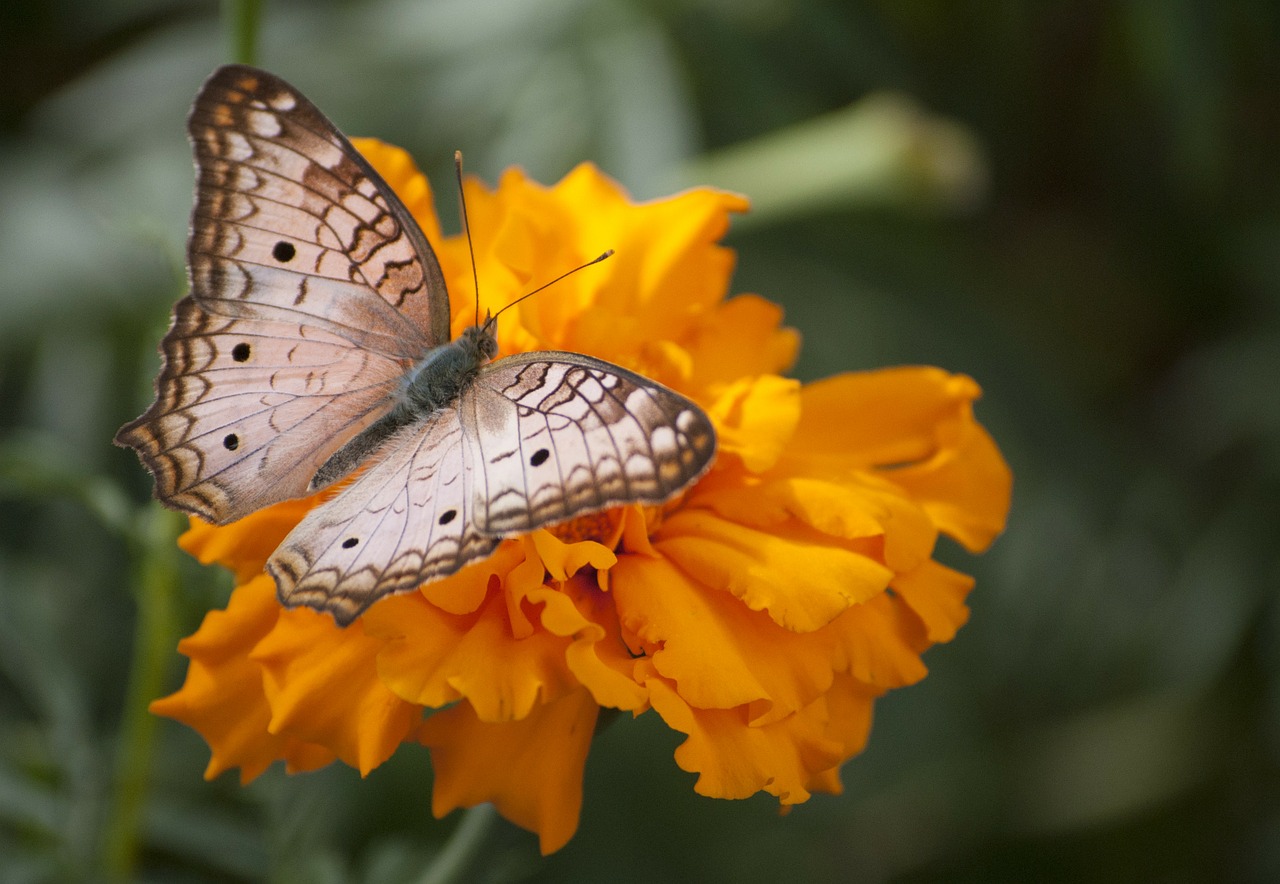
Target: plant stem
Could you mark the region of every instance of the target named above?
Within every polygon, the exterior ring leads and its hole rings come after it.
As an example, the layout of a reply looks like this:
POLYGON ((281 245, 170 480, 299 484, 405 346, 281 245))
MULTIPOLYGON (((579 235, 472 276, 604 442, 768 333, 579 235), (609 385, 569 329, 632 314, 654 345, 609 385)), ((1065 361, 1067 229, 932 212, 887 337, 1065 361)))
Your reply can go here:
POLYGON ((231 55, 234 61, 244 64, 256 64, 257 42, 262 5, 260 0, 223 0, 223 17, 226 23, 231 47, 231 55))
POLYGON ((149 713, 148 704, 162 692, 177 637, 175 606, 178 578, 175 515, 149 504, 140 515, 135 544, 137 612, 132 661, 117 750, 114 786, 104 830, 103 867, 110 880, 132 880, 137 856, 141 818, 147 791, 157 719, 149 713))
POLYGON ((485 803, 468 809, 440 853, 416 884, 450 884, 468 879, 466 875, 487 838, 498 815, 492 804, 485 803))

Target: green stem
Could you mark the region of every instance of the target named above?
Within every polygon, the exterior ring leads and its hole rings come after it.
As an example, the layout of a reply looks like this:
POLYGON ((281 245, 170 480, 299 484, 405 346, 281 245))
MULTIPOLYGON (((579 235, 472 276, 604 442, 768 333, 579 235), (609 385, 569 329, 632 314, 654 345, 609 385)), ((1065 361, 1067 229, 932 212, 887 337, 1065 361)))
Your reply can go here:
POLYGON ((261 14, 261 0, 223 0, 223 17, 226 24, 231 45, 231 54, 234 61, 244 64, 256 64, 257 39, 261 14))
POLYGON ((441 851, 416 884, 449 884, 467 879, 467 873, 485 842, 498 813, 491 804, 482 804, 468 809, 441 851))
POLYGON ((137 610, 132 661, 118 744, 111 804, 105 824, 103 847, 103 866, 110 880, 125 881, 134 879, 143 807, 145 802, 157 722, 147 705, 162 693, 177 638, 175 604, 178 582, 175 514, 149 505, 142 512, 135 545, 137 610))

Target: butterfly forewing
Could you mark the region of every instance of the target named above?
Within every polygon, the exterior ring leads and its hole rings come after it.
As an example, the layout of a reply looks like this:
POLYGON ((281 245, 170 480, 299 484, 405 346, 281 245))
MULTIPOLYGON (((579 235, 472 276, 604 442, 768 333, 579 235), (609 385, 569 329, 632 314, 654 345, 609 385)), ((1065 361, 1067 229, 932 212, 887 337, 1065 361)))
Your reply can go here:
MULTIPOLYGON (((226 66, 210 76, 194 103, 188 123, 199 171, 189 255, 193 275, 198 275, 203 261, 217 258, 294 273, 293 284, 286 289, 273 285, 264 296, 294 294, 306 282, 324 278, 349 282, 377 295, 390 309, 388 323, 399 327, 403 313, 406 335, 424 337, 430 346, 449 341, 449 310, 441 271, 429 245, 401 202, 329 120, 294 88, 268 73, 241 66, 226 66)), ((214 297, 246 297, 242 287, 214 297)))
POLYGON ((475 464, 475 516, 480 532, 499 535, 524 532, 589 512, 624 503, 659 503, 670 499, 708 469, 715 453, 715 431, 704 413, 689 400, 643 377, 597 359, 573 353, 537 352, 503 359, 484 368, 471 388, 464 392, 460 407, 470 462, 475 464))

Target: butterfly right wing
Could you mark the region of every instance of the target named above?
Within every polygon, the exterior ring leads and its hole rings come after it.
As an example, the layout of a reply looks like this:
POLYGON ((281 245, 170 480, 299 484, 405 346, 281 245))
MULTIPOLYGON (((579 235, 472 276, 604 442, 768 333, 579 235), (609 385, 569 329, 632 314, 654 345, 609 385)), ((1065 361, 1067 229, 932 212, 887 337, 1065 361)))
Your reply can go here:
POLYGON ((448 341, 448 300, 440 270, 429 245, 399 200, 337 130, 310 102, 278 78, 251 68, 230 65, 213 73, 196 98, 188 125, 199 175, 188 250, 191 294, 179 302, 161 348, 164 359, 153 406, 118 432, 116 442, 134 447, 156 480, 156 496, 167 504, 218 523, 230 522, 266 505, 307 493, 316 470, 344 443, 387 411, 402 374, 432 346, 448 341))
POLYGON ((373 459, 374 464, 333 499, 309 512, 275 551, 265 567, 277 583, 279 597, 286 606, 306 605, 332 614, 339 625, 346 626, 373 602, 388 594, 412 590, 426 581, 452 574, 466 564, 490 554, 501 540, 481 534, 475 529, 470 485, 462 440, 462 427, 456 410, 449 407, 410 424, 385 441, 373 459))

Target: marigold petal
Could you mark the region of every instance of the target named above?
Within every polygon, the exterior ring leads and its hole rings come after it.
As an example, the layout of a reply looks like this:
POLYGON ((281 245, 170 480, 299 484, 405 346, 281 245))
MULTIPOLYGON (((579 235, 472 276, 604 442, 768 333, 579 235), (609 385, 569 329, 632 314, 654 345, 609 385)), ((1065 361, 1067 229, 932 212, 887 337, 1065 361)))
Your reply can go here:
POLYGON ((959 436, 950 446, 926 461, 896 469, 886 475, 918 500, 942 531, 953 537, 973 553, 986 549, 1004 529, 1011 501, 1012 473, 994 441, 983 427, 966 418, 956 429, 959 436))
POLYGON ((264 574, 235 589, 225 611, 209 611, 197 632, 179 642, 178 650, 191 659, 184 685, 176 692, 151 703, 151 712, 178 720, 199 732, 211 749, 211 757, 204 776, 210 780, 229 768, 240 767, 240 781, 246 784, 261 774, 276 760, 285 760, 290 771, 310 770, 329 764, 336 756, 327 748, 283 734, 273 734, 267 729, 272 714, 264 690, 262 669, 249 659, 249 651, 273 626, 280 611, 273 581, 264 574))
POLYGON ((929 645, 922 622, 900 597, 887 593, 882 593, 845 611, 830 624, 827 631, 836 644, 836 667, 865 683, 880 689, 894 688, 917 682, 928 673, 920 655, 929 645))
POLYGON ((935 643, 948 643, 968 620, 969 610, 964 600, 974 585, 973 578, 928 559, 912 571, 896 575, 891 583, 892 587, 924 624, 928 640, 935 643))
POLYGON ((302 608, 282 611, 273 629, 258 643, 249 657, 262 668, 265 692, 273 713, 269 727, 273 733, 285 733, 331 748, 343 761, 364 775, 387 759, 409 734, 421 714, 421 707, 401 699, 378 678, 375 662, 383 641, 366 634, 360 621, 340 629, 329 615, 302 608))
MULTIPOLYGON (((533 629, 527 638, 516 638, 512 633, 505 590, 495 586, 482 606, 470 615, 448 615, 411 593, 383 601, 363 615, 365 629, 383 644, 376 663, 379 676, 389 689, 409 702, 435 708, 465 696, 482 721, 495 722, 526 718, 536 707, 573 691, 578 685, 564 658, 570 640, 543 629, 533 629)), ((536 607, 525 602, 536 614, 536 607)))
POLYGON ((545 529, 539 529, 530 535, 532 541, 549 577, 556 581, 564 581, 587 565, 597 569, 609 569, 617 560, 614 552, 598 542, 587 540, 566 543, 545 529))
POLYGON ((766 610, 779 625, 797 632, 810 632, 824 626, 846 609, 883 591, 893 576, 891 571, 870 556, 851 549, 853 542, 839 543, 793 522, 774 526, 766 532, 730 521, 706 510, 684 509, 669 516, 656 537, 655 548, 691 576, 713 588, 727 590, 753 610, 766 610))
POLYGON ((989 435, 973 418, 972 404, 981 393, 976 383, 966 376, 949 374, 937 368, 913 367, 842 375, 805 386, 803 415, 789 454, 807 464, 800 472, 841 474, 857 468, 873 467, 921 503, 940 528, 974 551, 985 548, 1004 527, 1011 494, 1012 474, 989 435))
POLYGON ((844 757, 839 743, 825 734, 825 704, 819 702, 780 721, 757 727, 748 726, 744 709, 701 709, 690 706, 672 686, 656 675, 646 680, 653 707, 670 727, 689 736, 676 750, 674 759, 682 769, 699 774, 694 790, 702 795, 724 798, 744 798, 764 789, 777 797, 784 806, 804 802, 809 796, 808 784, 816 774, 836 766, 844 757))
POLYGON ((572 635, 573 641, 566 652, 566 662, 573 674, 590 692, 599 705, 636 712, 647 705, 647 692, 634 678, 635 662, 623 638, 615 600, 611 595, 601 591, 589 575, 580 575, 563 584, 563 597, 572 600, 580 617, 558 616, 558 609, 549 604, 542 614, 543 626, 559 635, 572 635))
MULTIPOLYGON (((502 578, 526 560, 526 551, 519 542, 510 541, 500 544, 497 550, 488 558, 465 567, 445 579, 428 582, 419 587, 418 592, 431 604, 446 612, 456 614, 468 614, 477 610, 487 597, 493 580, 502 578)), ((372 612, 378 609, 376 605, 363 616, 367 622, 372 612)))
POLYGON ((688 345, 688 358, 692 367, 690 383, 699 389, 711 391, 744 378, 767 374, 779 374, 791 367, 799 350, 800 334, 794 329, 781 326, 783 314, 781 307, 756 295, 740 295, 724 302, 695 330, 688 345))
POLYGON ((800 476, 787 476, 775 471, 762 479, 736 476, 723 472, 698 489, 695 502, 735 522, 768 530, 794 519, 832 537, 846 539, 883 538, 883 562, 894 571, 910 570, 929 557, 936 543, 937 531, 928 514, 899 488, 872 475, 855 475, 839 481, 800 476))
POLYGON ((655 670, 675 685, 681 696, 694 707, 724 709, 747 706, 749 723, 754 725, 784 716, 806 706, 827 689, 833 676, 831 640, 821 633, 800 634, 778 626, 767 614, 750 610, 731 595, 699 585, 666 560, 625 555, 613 569, 611 590, 622 625, 646 644, 655 670))
POLYGON ((218 564, 229 569, 234 573, 237 584, 246 583, 263 572, 267 560, 287 535, 316 503, 315 497, 286 501, 267 507, 233 523, 221 526, 213 525, 193 516, 189 520, 189 529, 178 538, 179 546, 203 564, 218 564))
POLYGON ((804 385, 803 414, 797 433, 796 453, 811 461, 822 462, 838 473, 865 468, 915 462, 933 455, 938 447, 938 425, 954 415, 960 402, 971 402, 980 392, 970 378, 930 367, 909 367, 845 373, 804 385))
MULTIPOLYGON (((841 744, 844 759, 850 758, 864 749, 871 730, 874 702, 882 692, 847 675, 839 675, 821 701, 825 706, 825 733, 827 737, 841 744)), ((814 773, 807 784, 809 791, 840 794, 844 791, 839 775, 839 766, 814 773)))
POLYGON ((584 163, 572 171, 554 188, 558 197, 571 205, 589 207, 591 235, 616 251, 604 269, 607 276, 592 309, 578 318, 578 342, 591 348, 588 352, 619 352, 619 331, 624 335, 621 352, 635 351, 646 340, 663 338, 680 339, 695 317, 705 314, 723 299, 735 262, 733 251, 718 244, 728 229, 731 213, 747 211, 749 204, 741 195, 699 187, 665 199, 633 204, 623 189, 593 166, 584 163), (632 322, 621 328, 611 317, 628 317, 632 322))
POLYGON ((417 738, 430 749, 435 777, 432 801, 433 814, 439 819, 456 808, 491 802, 506 819, 539 835, 541 852, 546 856, 564 846, 576 830, 581 807, 583 771, 599 708, 587 690, 576 690, 551 703, 540 705, 523 719, 496 723, 482 721, 466 702, 438 712, 421 724, 417 738))
POLYGON ((747 470, 754 473, 762 473, 774 465, 789 445, 801 416, 801 388, 798 382, 772 375, 736 381, 723 390, 708 410, 717 427, 719 455, 732 454, 739 458, 747 470))

